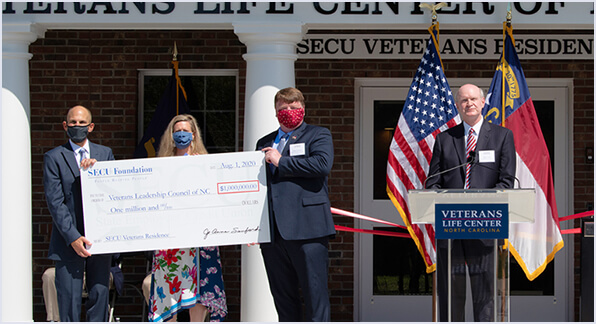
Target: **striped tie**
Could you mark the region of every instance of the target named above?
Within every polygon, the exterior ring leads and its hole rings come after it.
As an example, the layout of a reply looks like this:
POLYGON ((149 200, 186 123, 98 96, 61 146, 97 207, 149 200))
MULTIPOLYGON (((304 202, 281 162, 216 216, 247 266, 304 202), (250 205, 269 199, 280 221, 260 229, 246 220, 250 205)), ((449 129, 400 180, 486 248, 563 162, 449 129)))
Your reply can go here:
MULTIPOLYGON (((475 133, 473 128, 470 128, 470 129, 467 140, 466 151, 466 159, 469 158, 469 154, 471 151, 475 151, 476 147, 476 140, 475 133)), ((470 177, 471 163, 466 164, 466 172, 465 185, 464 189, 469 189, 470 187, 470 177)))

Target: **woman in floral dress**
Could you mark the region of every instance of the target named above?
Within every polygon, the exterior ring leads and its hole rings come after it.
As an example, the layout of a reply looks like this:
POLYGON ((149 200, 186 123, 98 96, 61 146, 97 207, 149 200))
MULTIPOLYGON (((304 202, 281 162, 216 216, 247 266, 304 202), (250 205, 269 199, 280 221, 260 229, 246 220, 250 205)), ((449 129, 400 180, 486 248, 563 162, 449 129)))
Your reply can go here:
MULTIPOLYGON (((203 248, 188 248, 161 250, 155 252, 153 259, 151 286, 151 293, 149 301, 149 321, 176 321, 178 312, 184 309, 189 309, 190 322, 203 322, 208 312, 210 316, 210 321, 222 321, 227 314, 227 306, 218 247, 205 247, 203 248)), ((162 137, 158 157, 208 154, 202 141, 198 125, 194 117, 190 115, 178 115, 172 119, 162 137)))

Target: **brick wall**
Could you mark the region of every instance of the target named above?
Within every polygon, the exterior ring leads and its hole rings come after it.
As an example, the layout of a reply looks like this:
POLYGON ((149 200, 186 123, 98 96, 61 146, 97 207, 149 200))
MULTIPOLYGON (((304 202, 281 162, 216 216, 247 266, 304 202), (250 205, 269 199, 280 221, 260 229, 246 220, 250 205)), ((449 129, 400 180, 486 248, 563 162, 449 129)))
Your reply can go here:
MULTIPOLYGON (((45 313, 41 289, 41 273, 52 264, 45 258, 51 230, 51 221, 44 198, 41 174, 43 153, 67 140, 61 124, 67 109, 76 104, 82 104, 92 109, 96 129, 90 137, 94 141, 113 148, 116 159, 131 158, 137 140, 137 69, 168 69, 174 42, 178 44, 180 69, 238 69, 240 77, 239 99, 240 115, 238 132, 242 138, 246 65, 241 56, 246 50, 231 31, 49 31, 29 48, 34 55, 30 62, 31 101, 33 215, 33 287, 34 321, 45 321, 45 313)), ((296 62, 296 86, 305 93, 307 108, 306 122, 330 128, 333 135, 335 151, 335 160, 329 180, 330 196, 333 207, 353 211, 354 200, 354 78, 410 78, 420 62, 416 60, 300 60, 296 62)), ((592 61, 521 61, 528 78, 574 78, 574 131, 573 135, 575 212, 585 211, 586 204, 593 201, 593 166, 585 163, 585 147, 593 147, 594 67, 592 61)), ((353 234, 340 232, 330 245, 331 266, 329 283, 333 321, 353 321, 354 266, 353 234)), ((124 321, 140 321, 142 299, 132 286, 139 286, 145 274, 145 260, 142 255, 133 253, 125 257, 123 268, 127 284, 124 296, 119 299, 115 313, 124 321)), ((227 320, 240 321, 240 246, 221 248, 225 284, 230 314, 227 320)), ((444 60, 447 78, 493 78, 495 62, 469 60, 444 60)), ((575 275, 575 318, 578 321, 579 275, 575 275)), ((353 220, 345 217, 335 217, 336 225, 353 226, 353 220)), ((579 274, 579 257, 576 251, 575 270, 579 274)), ((575 250, 579 251, 579 237, 575 237, 575 250)))

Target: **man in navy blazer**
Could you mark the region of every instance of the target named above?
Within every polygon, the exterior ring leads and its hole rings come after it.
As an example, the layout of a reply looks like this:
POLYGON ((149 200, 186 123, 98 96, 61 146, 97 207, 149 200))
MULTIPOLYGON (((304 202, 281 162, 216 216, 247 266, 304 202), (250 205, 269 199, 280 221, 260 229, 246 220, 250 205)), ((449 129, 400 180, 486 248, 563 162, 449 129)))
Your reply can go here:
POLYGON ((257 149, 265 152, 267 175, 269 211, 272 243, 261 244, 261 249, 273 298, 280 321, 303 321, 302 304, 299 292, 301 287, 304 299, 307 321, 330 321, 330 305, 328 293, 328 241, 335 233, 328 195, 327 178, 333 163, 333 145, 330 131, 325 128, 306 124, 303 120, 305 108, 303 95, 297 88, 286 88, 279 91, 274 98, 276 114, 281 127, 257 141, 257 149))
MULTIPOLYGON (((470 169, 469 188, 473 189, 502 188, 513 188, 516 166, 516 154, 512 131, 500 126, 485 122, 481 113, 485 103, 483 91, 475 85, 467 84, 461 87, 456 96, 456 105, 463 122, 456 126, 438 135, 435 142, 426 185, 430 189, 453 188, 464 189, 466 180, 466 167, 461 167, 439 175, 439 173, 466 163, 466 145, 470 128, 474 129, 476 136, 476 157, 470 169)), ((458 322, 465 321, 466 267, 470 277, 474 315, 474 321, 494 321, 493 286, 494 270, 494 240, 452 240, 452 272, 451 276, 452 288, 451 321, 458 322)), ((440 321, 447 321, 447 240, 439 240, 437 268, 439 300, 439 313, 440 321)))
POLYGON ((87 135, 94 130, 91 112, 83 106, 77 106, 70 108, 62 125, 71 140, 45 153, 44 158, 44 187, 46 199, 53 223, 49 253, 48 257, 56 262, 55 282, 57 293, 60 321, 80 321, 83 283, 83 276, 86 271, 86 284, 89 298, 86 303, 86 321, 106 322, 108 317, 109 277, 111 262, 111 254, 93 255, 86 250, 85 245, 91 245, 84 232, 80 171, 92 166, 96 161, 115 160, 111 148, 92 143, 87 139, 87 135))

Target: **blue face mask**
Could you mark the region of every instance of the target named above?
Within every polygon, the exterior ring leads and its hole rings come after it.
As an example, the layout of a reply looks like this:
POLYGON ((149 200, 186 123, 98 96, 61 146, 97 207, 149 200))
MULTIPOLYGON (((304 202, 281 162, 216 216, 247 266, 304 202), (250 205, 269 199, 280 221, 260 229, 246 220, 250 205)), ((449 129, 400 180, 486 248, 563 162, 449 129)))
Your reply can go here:
POLYGON ((191 132, 180 131, 173 133, 173 139, 177 148, 180 149, 184 149, 188 147, 191 143, 193 138, 193 136, 191 132))

